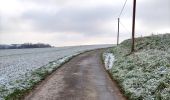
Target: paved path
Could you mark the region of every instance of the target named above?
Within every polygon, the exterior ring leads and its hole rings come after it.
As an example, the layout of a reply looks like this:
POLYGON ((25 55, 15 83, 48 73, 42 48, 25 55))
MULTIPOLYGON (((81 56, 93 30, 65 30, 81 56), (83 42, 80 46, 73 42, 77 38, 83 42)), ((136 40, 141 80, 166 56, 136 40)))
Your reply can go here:
POLYGON ((125 100, 124 98, 115 84, 110 78, 104 69, 101 59, 101 54, 104 50, 94 50, 96 51, 91 51, 80 55, 74 58, 67 63, 65 64, 46 79, 39 85, 35 88, 32 93, 28 94, 28 96, 26 96, 25 100, 125 100))

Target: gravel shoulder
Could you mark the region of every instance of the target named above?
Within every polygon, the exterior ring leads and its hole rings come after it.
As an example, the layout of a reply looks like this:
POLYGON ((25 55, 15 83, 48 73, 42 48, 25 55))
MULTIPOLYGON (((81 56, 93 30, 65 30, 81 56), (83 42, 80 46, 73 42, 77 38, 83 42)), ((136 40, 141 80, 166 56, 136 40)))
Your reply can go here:
POLYGON ((25 97, 25 100, 125 100, 125 99, 119 90, 117 86, 111 79, 105 70, 102 63, 101 59, 101 55, 103 51, 103 49, 99 50, 96 50, 84 53, 77 56, 72 59, 67 63, 62 66, 51 75, 48 77, 41 83, 29 94, 25 97))

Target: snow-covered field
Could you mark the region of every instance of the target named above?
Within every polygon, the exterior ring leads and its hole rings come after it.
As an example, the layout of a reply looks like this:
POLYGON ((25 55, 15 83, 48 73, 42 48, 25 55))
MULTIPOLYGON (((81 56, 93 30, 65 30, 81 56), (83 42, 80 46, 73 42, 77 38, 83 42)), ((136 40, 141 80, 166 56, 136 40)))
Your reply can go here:
MULTIPOLYGON (((111 45, 94 45, 92 46, 85 46, 69 47, 53 48, 49 48, 29 49, 16 49, 4 50, 0 50, 0 99, 1 99, 11 93, 16 89, 21 88, 21 89, 26 87, 27 88, 26 84, 24 82, 29 80, 28 77, 31 77, 32 73, 36 71, 41 71, 45 69, 52 71, 56 65, 57 66, 58 66, 69 59, 70 58, 75 55, 88 50, 91 50, 99 48, 103 48, 113 46, 111 45), (59 59, 62 58, 64 59, 59 59)), ((32 77, 32 81, 36 77, 32 77)))

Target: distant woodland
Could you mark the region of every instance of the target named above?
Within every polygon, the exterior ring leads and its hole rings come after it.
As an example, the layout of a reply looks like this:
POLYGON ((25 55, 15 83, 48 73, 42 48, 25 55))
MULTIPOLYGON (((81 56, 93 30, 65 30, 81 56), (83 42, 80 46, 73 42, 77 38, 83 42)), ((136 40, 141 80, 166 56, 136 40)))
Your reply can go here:
POLYGON ((0 49, 18 49, 31 48, 48 48, 53 47, 51 45, 42 43, 33 44, 31 43, 25 43, 23 44, 18 44, 4 45, 0 44, 0 49))

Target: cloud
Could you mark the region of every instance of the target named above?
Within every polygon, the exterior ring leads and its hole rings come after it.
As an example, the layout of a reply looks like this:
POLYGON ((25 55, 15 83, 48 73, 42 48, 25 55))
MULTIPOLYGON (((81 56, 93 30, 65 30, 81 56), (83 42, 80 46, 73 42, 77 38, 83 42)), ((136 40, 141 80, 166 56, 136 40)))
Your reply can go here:
POLYGON ((37 31, 54 32, 68 32, 83 33, 86 35, 92 34, 90 35, 97 34, 110 33, 111 30, 106 27, 103 27, 103 26, 107 21, 108 23, 108 24, 112 21, 112 17, 113 15, 116 11, 116 9, 114 9, 110 6, 99 6, 101 7, 87 8, 65 8, 63 9, 58 12, 54 13, 46 12, 41 11, 43 12, 30 11, 26 12, 22 15, 22 19, 27 20, 32 20, 34 23, 35 27, 37 31))
MULTIPOLYGON (((154 33, 161 33, 170 32, 170 11, 169 13, 170 7, 170 0, 148 0, 141 0, 137 1, 136 18, 136 32, 140 34, 138 35, 149 35, 153 32, 154 33)), ((124 10, 120 19, 122 23, 123 23, 126 28, 126 30, 121 24, 120 29, 121 27, 121 32, 126 33, 130 33, 131 31, 132 23, 132 13, 133 1, 131 0, 129 1, 128 1, 126 6, 124 10), (129 30, 130 32, 128 32, 129 30), (128 28, 128 31, 127 30, 128 28)))
POLYGON ((150 25, 148 26, 154 28, 159 28, 168 27, 166 26, 170 27, 170 11, 169 13, 170 7, 170 0, 152 0, 150 1, 141 3, 137 8, 137 18, 142 21, 142 23, 146 24, 144 25, 150 25))
MULTIPOLYGON (((83 42, 88 43, 92 42, 95 43, 107 43, 112 42, 112 37, 116 38, 117 30, 117 18, 119 14, 125 0, 11 0, 0 0, 0 37, 7 38, 10 36, 16 37, 10 40, 1 38, 1 40, 13 42, 20 40, 21 41, 29 40, 35 42, 40 40, 45 41, 51 43, 53 42, 65 45, 67 44, 71 45, 71 42, 68 41, 72 41, 72 44, 83 44, 83 42), (29 37, 20 38, 24 35, 29 35, 29 37), (45 38, 48 33, 49 37, 45 38), (35 40, 31 40, 32 37, 35 40), (91 41, 88 42, 86 40, 91 41), (62 43, 65 42, 66 44, 62 43)), ((142 33, 137 35, 141 35, 147 35, 153 32, 169 32, 170 22, 170 15, 169 11, 170 7, 170 0, 138 0, 137 3, 136 29, 136 33, 142 33)), ((123 13, 122 12, 121 21, 127 29, 127 30, 120 25, 121 32, 120 37, 121 40, 131 37, 132 10, 132 6, 133 2, 132 0, 128 0, 127 4, 123 13), (127 32, 128 29, 131 32, 127 32)))

